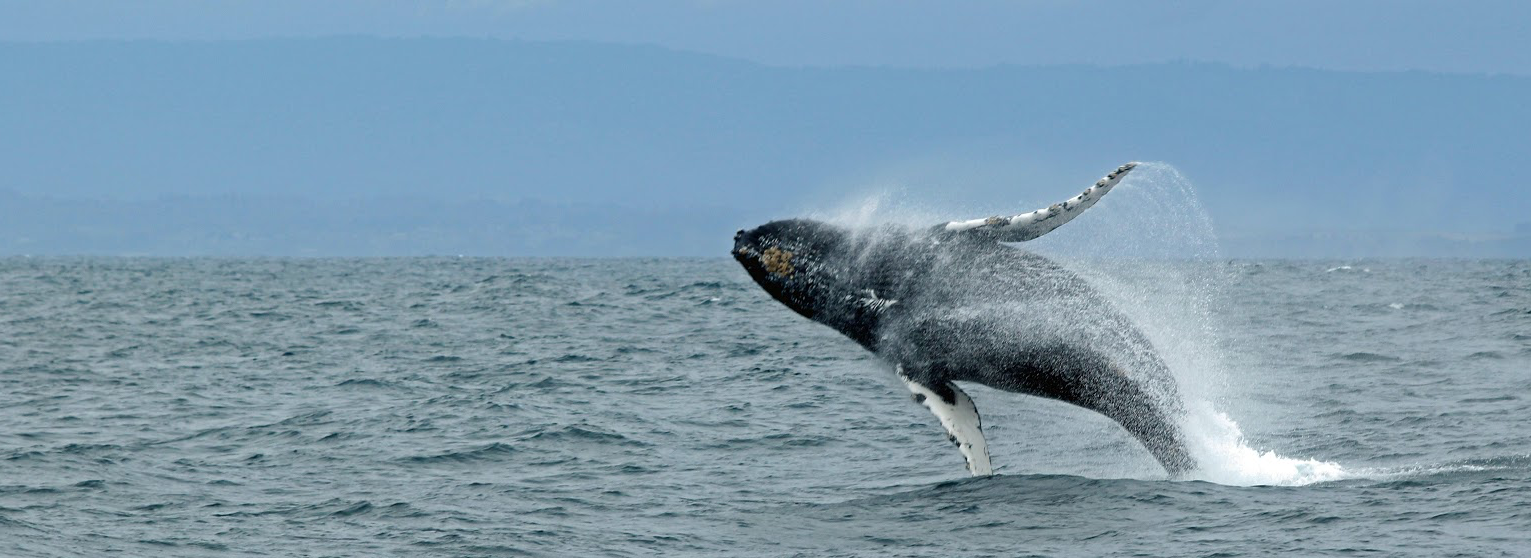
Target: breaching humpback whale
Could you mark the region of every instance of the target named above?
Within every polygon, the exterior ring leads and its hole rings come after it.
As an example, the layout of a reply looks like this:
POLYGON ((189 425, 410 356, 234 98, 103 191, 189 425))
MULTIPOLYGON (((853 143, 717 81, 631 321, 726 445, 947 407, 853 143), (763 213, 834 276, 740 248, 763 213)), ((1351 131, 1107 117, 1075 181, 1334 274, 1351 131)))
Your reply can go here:
POLYGON ((1020 215, 950 222, 921 230, 894 228, 854 230, 805 219, 775 221, 735 235, 734 257, 772 297, 803 316, 837 330, 891 364, 917 401, 934 413, 976 477, 993 474, 976 406, 955 382, 974 382, 1002 390, 1060 400, 1109 416, 1142 443, 1173 477, 1196 468, 1176 421, 1183 410, 1172 375, 1141 332, 1084 281, 1045 257, 1000 243, 1029 241, 1060 227, 1093 205, 1137 165, 1129 162, 1075 197, 1047 208, 1020 215))

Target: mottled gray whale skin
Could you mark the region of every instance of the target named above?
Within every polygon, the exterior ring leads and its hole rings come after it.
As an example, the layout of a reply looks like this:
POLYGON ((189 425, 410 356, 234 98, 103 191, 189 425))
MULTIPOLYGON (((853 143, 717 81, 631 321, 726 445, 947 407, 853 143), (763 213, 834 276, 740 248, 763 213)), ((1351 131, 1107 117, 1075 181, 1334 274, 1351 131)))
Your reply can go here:
MULTIPOLYGON (((932 410, 964 455, 974 476, 992 473, 975 405, 954 382, 974 382, 1007 391, 1064 401, 1097 412, 1116 421, 1142 444, 1173 477, 1195 469, 1177 421, 1184 411, 1173 376, 1142 332, 1083 280, 1045 257, 1001 243, 1036 231, 1017 231, 1010 219, 989 218, 986 226, 960 228, 948 224, 925 229, 886 228, 854 230, 810 220, 779 220, 735 235, 734 257, 772 297, 807 318, 836 329, 892 365, 919 402, 932 410)), ((1126 165, 1096 185, 1113 184, 1133 166, 1126 165)))

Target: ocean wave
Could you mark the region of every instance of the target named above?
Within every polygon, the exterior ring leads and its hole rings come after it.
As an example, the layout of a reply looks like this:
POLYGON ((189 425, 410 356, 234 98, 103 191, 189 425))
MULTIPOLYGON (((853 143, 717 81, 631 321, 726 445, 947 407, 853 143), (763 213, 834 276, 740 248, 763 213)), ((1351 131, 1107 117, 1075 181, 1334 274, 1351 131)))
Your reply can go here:
POLYGON ((419 464, 450 463, 462 463, 489 460, 505 460, 516 454, 518 450, 510 445, 498 442, 475 447, 449 451, 427 455, 406 457, 404 461, 419 464))
POLYGON ((1369 352, 1352 352, 1350 353, 1340 353, 1332 354, 1330 358, 1353 362, 1399 362, 1403 360, 1395 356, 1369 352))

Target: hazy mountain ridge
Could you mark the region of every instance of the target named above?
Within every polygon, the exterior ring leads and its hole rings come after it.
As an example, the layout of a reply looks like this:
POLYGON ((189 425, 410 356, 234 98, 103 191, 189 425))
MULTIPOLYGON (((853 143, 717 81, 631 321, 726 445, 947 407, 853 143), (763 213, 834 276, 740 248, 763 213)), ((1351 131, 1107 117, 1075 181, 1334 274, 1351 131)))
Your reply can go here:
POLYGON ((723 253, 733 229, 842 199, 874 177, 893 181, 914 204, 928 198, 975 200, 987 211, 1029 210, 1017 204, 1055 201, 1125 159, 1169 161, 1188 175, 1232 246, 1313 236, 1318 231, 1430 230, 1422 235, 1508 236, 1525 215, 1524 129, 1531 128, 1531 78, 1400 73, 1358 73, 1186 64, 1122 67, 999 67, 977 70, 783 68, 649 47, 479 40, 338 38, 189 43, 117 42, 0 44, 0 190, 14 190, 7 213, 53 214, 60 226, 0 224, 0 247, 17 254, 20 237, 38 253, 221 252, 235 246, 282 254, 452 253, 608 255, 723 253), (417 231, 439 231, 438 239, 414 245, 390 241, 355 214, 401 212, 417 231), (93 224, 92 213, 121 220, 119 232, 65 238, 62 232, 93 224), (232 222, 260 243, 206 243, 232 222), (178 214, 179 233, 131 219, 178 214), (518 211, 530 197, 549 201, 541 211, 518 211), (224 200, 288 200, 263 205, 224 200), (658 233, 631 242, 635 229, 658 233), (315 233, 288 237, 294 227, 315 233))
POLYGON ((722 209, 690 208, 637 210, 611 204, 553 203, 530 199, 511 204, 482 199, 454 202, 398 197, 327 201, 252 196, 168 197, 144 201, 111 202, 37 198, 0 191, 0 255, 259 256, 368 257, 430 255, 509 256, 584 256, 723 255, 714 250, 717 239, 695 234, 694 228, 722 229, 741 221, 738 215, 722 209))
MULTIPOLYGON (((0 255, 242 256, 379 257, 420 255, 622 257, 658 256, 725 257, 728 234, 707 234, 759 222, 732 208, 688 208, 640 210, 611 204, 550 203, 536 200, 508 203, 484 200, 450 203, 414 198, 379 198, 325 202, 297 199, 228 196, 196 198, 174 197, 145 201, 111 202, 35 198, 0 191, 0 255)), ((1308 233, 1242 235, 1222 238, 1223 254, 1237 258, 1321 258, 1422 257, 1531 258, 1531 231, 1492 235, 1391 231, 1317 231, 1308 233)))

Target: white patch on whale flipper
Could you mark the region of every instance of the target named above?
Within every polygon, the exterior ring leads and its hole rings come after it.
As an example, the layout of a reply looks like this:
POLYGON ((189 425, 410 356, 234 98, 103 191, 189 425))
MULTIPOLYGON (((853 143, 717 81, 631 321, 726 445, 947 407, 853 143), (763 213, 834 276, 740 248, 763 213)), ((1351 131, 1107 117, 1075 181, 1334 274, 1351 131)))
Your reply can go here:
POLYGON ((968 468, 973 476, 988 476, 993 474, 985 441, 981 428, 981 420, 970 397, 954 384, 948 382, 947 386, 951 389, 955 397, 955 404, 948 404, 944 399, 924 385, 911 380, 903 375, 902 367, 898 367, 899 376, 914 395, 916 400, 930 410, 935 415, 965 458, 968 468))
POLYGON ((942 228, 947 231, 958 232, 973 230, 982 230, 996 235, 996 240, 1002 242, 1020 242, 1035 239, 1065 224, 1092 206, 1126 176, 1138 163, 1133 162, 1123 165, 1097 182, 1078 196, 1046 208, 1010 217, 995 216, 982 219, 948 222, 942 228))

